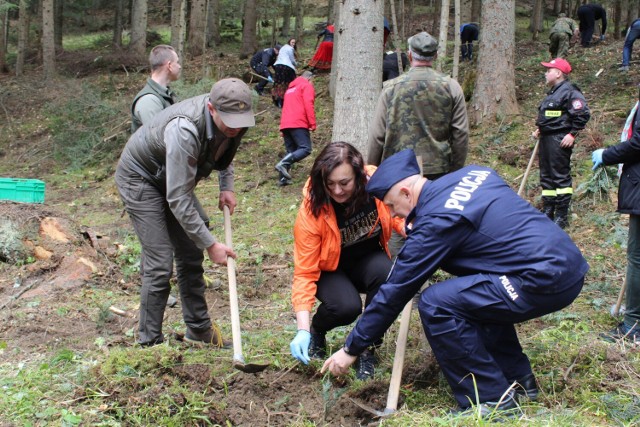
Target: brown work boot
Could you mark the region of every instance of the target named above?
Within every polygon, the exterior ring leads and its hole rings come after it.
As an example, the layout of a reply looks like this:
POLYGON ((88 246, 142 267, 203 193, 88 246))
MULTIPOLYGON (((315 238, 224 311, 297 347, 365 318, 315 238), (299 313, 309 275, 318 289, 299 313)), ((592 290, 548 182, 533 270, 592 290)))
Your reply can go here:
POLYGON ((219 348, 231 348, 231 342, 224 340, 218 326, 213 324, 211 328, 200 330, 187 327, 187 331, 184 337, 185 342, 198 347, 212 346, 219 348))

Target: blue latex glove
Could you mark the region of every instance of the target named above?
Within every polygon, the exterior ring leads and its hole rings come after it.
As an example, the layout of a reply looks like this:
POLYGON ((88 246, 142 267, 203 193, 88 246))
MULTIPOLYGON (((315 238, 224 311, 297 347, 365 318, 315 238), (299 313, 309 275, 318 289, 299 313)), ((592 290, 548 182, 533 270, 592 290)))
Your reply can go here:
POLYGON ((600 37, 600 41, 604 41, 605 40, 605 36, 603 33, 600 37))
POLYGON ((273 83, 274 81, 272 77, 270 76, 269 75, 267 79, 269 83, 273 83))
POLYGON ((292 356, 304 364, 308 364, 310 360, 308 353, 310 343, 311 335, 309 331, 304 330, 300 329, 297 333, 294 339, 291 341, 290 346, 292 356))
POLYGON ((592 154, 592 159, 593 165, 592 170, 596 169, 603 164, 602 156, 604 149, 597 149, 599 150, 595 150, 592 154))

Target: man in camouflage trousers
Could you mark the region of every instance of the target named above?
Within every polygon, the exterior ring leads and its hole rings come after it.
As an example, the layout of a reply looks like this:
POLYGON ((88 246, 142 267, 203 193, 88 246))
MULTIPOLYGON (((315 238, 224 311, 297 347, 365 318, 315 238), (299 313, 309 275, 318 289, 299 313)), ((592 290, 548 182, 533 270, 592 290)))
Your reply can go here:
POLYGON ((432 180, 463 167, 466 159, 468 147, 468 121, 463 91, 457 81, 433 69, 431 64, 435 59, 438 46, 437 41, 426 32, 421 32, 408 39, 410 68, 408 72, 385 83, 379 98, 373 120, 369 129, 367 163, 379 166, 382 160, 404 149, 413 149, 417 155, 422 157, 423 175, 432 180))
POLYGON ((578 34, 578 28, 576 23, 572 18, 567 17, 565 13, 560 13, 557 20, 554 23, 551 28, 549 37, 550 41, 549 51, 551 55, 551 58, 566 58, 570 47, 570 41, 573 36, 578 34))

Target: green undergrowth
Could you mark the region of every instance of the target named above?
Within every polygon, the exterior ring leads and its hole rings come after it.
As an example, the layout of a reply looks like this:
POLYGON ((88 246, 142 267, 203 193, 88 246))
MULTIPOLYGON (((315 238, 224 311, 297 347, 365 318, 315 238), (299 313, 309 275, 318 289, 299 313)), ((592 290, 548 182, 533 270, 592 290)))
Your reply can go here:
MULTIPOLYGON (((628 220, 614 211, 617 180, 610 170, 591 171, 590 153, 595 148, 616 143, 628 111, 637 96, 636 71, 619 75, 611 65, 620 59, 621 43, 612 41, 590 50, 574 49, 569 59, 575 68, 571 79, 580 85, 594 114, 586 130, 580 134, 573 157, 574 197, 570 233, 591 265, 582 295, 568 308, 517 327, 539 381, 541 393, 538 402, 523 402, 523 415, 502 424, 519 426, 638 426, 640 350, 621 343, 605 344, 597 336, 618 322, 608 314, 623 281, 628 220)), ((22 362, 0 365, 0 415, 14 425, 213 425, 211 414, 224 409, 231 384, 240 375, 231 365, 231 350, 196 350, 172 339, 161 345, 144 349, 122 345, 99 336, 89 351, 64 349, 45 354, 25 354, 22 362)), ((235 161, 237 209, 232 218, 233 237, 243 296, 260 296, 260 304, 246 302, 241 308, 243 351, 248 361, 268 361, 276 372, 296 371, 316 382, 329 411, 345 393, 355 393, 368 387, 350 374, 345 383, 336 384, 330 377, 318 375, 322 363, 315 361, 309 367, 295 366, 288 349, 296 328, 290 305, 290 281, 293 270, 293 225, 301 199, 301 190, 316 153, 331 139, 332 102, 326 94, 328 76, 314 78, 317 91, 326 93, 316 104, 319 127, 314 137, 314 154, 293 168, 294 185, 284 188, 276 187, 273 166, 284 152, 278 129, 279 115, 270 109, 268 96, 258 99, 257 110, 269 110, 257 118, 258 125, 247 133, 235 161), (283 275, 273 287, 273 272, 283 275)), ((128 136, 122 125, 128 115, 128 104, 144 80, 144 75, 121 75, 69 81, 65 96, 46 104, 41 118, 11 122, 8 126, 22 138, 49 132, 54 155, 64 165, 46 180, 53 191, 74 188, 75 200, 63 207, 84 225, 104 226, 118 218, 122 210, 84 213, 84 205, 99 203, 102 196, 117 197, 112 178, 115 162, 128 136)), ((544 98, 544 70, 538 62, 548 59, 544 34, 534 43, 518 20, 518 37, 529 50, 515 59, 520 111, 515 117, 472 129, 468 162, 491 166, 517 191, 535 142, 529 137, 534 128, 537 104, 544 98)), ((414 310, 401 392, 402 406, 396 415, 381 421, 382 426, 489 426, 489 422, 447 414, 455 404, 449 387, 435 364, 422 332, 418 314, 414 310)), ((124 291, 92 285, 79 295, 101 334, 114 318, 107 307, 118 302, 135 310, 137 291, 124 291)), ((139 271, 139 246, 130 226, 116 229, 114 238, 124 247, 113 260, 125 281, 134 281, 139 271)), ((210 216, 214 236, 223 241, 222 215, 217 206, 219 189, 216 174, 198 185, 197 195, 210 216)), ((213 80, 186 64, 183 78, 172 86, 182 99, 209 91, 213 80)), ((396 321, 378 353, 380 364, 375 377, 388 386, 394 354, 396 321)), ((536 163, 527 181, 525 196, 534 206, 540 201, 536 163)), ((351 327, 343 326, 327 335, 330 352, 339 349, 351 327)), ((225 284, 225 269, 206 264, 206 274, 225 284)), ((226 313, 217 313, 224 337, 232 336, 226 313)), ((165 323, 166 330, 185 331, 181 319, 165 323)), ((128 325, 121 339, 132 344, 135 326, 128 325)), ((66 316, 75 308, 61 303, 55 316, 66 316)), ((311 35, 300 55, 310 57, 314 39, 311 35)), ((78 40, 78 48, 89 48, 100 40, 78 40)), ((301 419, 289 425, 312 426, 311 420, 301 419)), ((0 359, 7 350, 7 341, 0 341, 0 359)), ((229 298, 225 286, 220 286, 220 298, 229 298)), ((0 171, 21 166, 0 164, 0 171)), ((15 313, 16 318, 28 319, 29 314, 15 313)), ((310 414, 319 408, 303 408, 310 414)))

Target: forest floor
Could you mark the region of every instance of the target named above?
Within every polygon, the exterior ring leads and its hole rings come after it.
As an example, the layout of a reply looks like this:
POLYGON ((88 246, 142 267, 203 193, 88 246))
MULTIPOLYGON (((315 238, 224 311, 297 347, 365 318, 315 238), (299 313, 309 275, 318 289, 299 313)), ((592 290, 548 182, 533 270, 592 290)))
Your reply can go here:
MULTIPOLYGON (((136 347, 139 248, 112 179, 119 149, 108 144, 124 144, 128 103, 143 84, 145 75, 117 65, 95 69, 77 55, 66 55, 63 70, 76 70, 75 76, 60 77, 55 85, 46 85, 34 74, 20 79, 0 75, 0 105, 7 120, 0 125, 0 176, 41 179, 48 183, 44 205, 0 202, 0 230, 18 229, 23 237, 13 259, 0 263, 0 388, 0 425, 212 425, 375 425, 381 421, 352 403, 351 398, 378 409, 385 409, 397 324, 386 335, 375 380, 361 383, 352 376, 337 379, 319 374, 319 362, 302 367, 289 356, 288 343, 295 333, 295 318, 288 302, 293 268, 291 229, 300 200, 300 192, 315 154, 331 139, 332 101, 327 92, 329 75, 316 76, 318 130, 314 135, 314 153, 294 168, 294 185, 278 188, 273 166, 284 151, 278 130, 279 112, 266 96, 257 99, 258 125, 247 133, 235 162, 238 208, 233 217, 234 248, 239 253, 237 274, 244 355, 248 362, 269 362, 271 367, 257 374, 245 374, 233 369, 231 349, 195 349, 180 341, 184 330, 180 306, 165 311, 165 344, 150 348, 136 347), (63 116, 68 97, 83 106, 88 116, 94 104, 105 103, 121 111, 117 121, 95 125, 102 149, 113 152, 102 161, 79 169, 60 167, 54 130, 60 117, 68 117, 61 127, 76 128, 90 126, 84 119, 63 116)), ((575 200, 569 233, 592 264, 584 292, 570 308, 518 326, 523 344, 533 363, 542 389, 540 402, 527 404, 523 417, 510 422, 521 425, 636 425, 640 420, 640 348, 621 343, 612 345, 597 340, 598 333, 616 324, 608 312, 624 280, 627 219, 615 214, 615 184, 609 193, 583 191, 575 200)), ((588 50, 575 48, 569 59, 594 114, 588 130, 582 135, 574 155, 575 188, 590 181, 590 151, 615 141, 637 92, 635 85, 640 73, 619 74, 616 70, 622 42, 612 41, 588 50)), ((529 138, 535 118, 535 105, 544 97, 543 69, 538 62, 548 59, 543 42, 518 42, 516 72, 521 115, 471 130, 470 162, 495 167, 516 190, 534 144, 529 138)), ((472 425, 477 421, 447 418, 454 401, 423 336, 417 314, 413 314, 398 415, 382 422, 386 425, 472 425)), ((247 70, 247 62, 227 53, 208 62, 201 59, 187 62, 177 91, 181 96, 211 83, 201 76, 242 76, 247 70)), ((231 332, 226 269, 206 263, 208 310, 227 338, 231 332)), ((222 240, 222 215, 217 209, 217 179, 209 179, 198 187, 198 195, 212 218, 213 233, 222 240)), ((535 204, 539 203, 536 172, 529 178, 525 197, 535 204)), ((329 344, 334 350, 342 344, 350 328, 340 328, 329 334, 329 344)), ((461 81, 473 65, 463 64, 461 81)), ((10 246, 6 232, 0 249, 10 246)), ((308 60, 312 46, 301 53, 308 60)))

